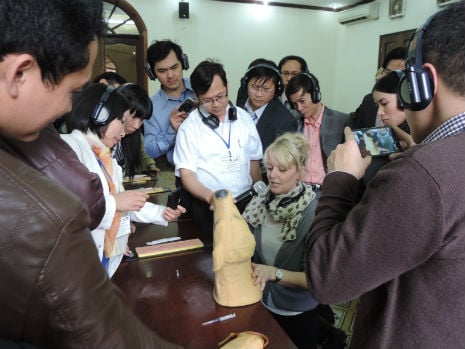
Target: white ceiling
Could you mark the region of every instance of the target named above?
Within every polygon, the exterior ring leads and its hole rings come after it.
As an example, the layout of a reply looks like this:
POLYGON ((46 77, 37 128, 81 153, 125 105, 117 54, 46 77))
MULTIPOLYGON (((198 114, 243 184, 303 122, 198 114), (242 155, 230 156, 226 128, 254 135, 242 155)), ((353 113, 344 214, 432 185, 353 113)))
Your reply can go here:
POLYGON ((359 4, 366 3, 374 1, 375 0, 221 0, 219 1, 240 2, 248 2, 255 3, 260 2, 269 3, 270 5, 298 7, 311 9, 322 10, 337 11, 338 9, 341 10, 353 7, 359 4))

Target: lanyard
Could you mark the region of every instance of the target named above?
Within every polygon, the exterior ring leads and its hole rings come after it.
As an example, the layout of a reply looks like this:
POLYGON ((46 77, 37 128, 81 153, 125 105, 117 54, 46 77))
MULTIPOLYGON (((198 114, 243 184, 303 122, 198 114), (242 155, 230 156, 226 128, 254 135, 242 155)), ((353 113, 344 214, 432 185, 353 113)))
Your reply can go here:
POLYGON ((217 136, 221 139, 227 148, 228 150, 229 155, 231 158, 230 146, 231 128, 231 122, 229 122, 229 131, 228 142, 226 142, 224 138, 216 131, 216 129, 213 130, 217 136))

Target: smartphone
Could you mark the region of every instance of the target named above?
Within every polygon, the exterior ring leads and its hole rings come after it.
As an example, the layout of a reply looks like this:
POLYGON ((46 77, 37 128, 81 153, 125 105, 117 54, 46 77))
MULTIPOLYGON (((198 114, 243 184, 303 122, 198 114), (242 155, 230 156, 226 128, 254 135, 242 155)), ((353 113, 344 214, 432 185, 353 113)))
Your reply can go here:
POLYGON ((195 102, 192 98, 188 97, 179 105, 178 110, 178 111, 183 112, 189 113, 194 107, 195 106, 195 102))
POLYGON ((179 204, 180 204, 181 198, 181 187, 179 187, 177 188, 168 194, 167 204, 166 206, 172 209, 176 209, 179 204))
POLYGON ((370 155, 373 157, 380 157, 389 155, 389 154, 402 151, 401 150, 399 142, 392 129, 387 126, 377 127, 359 129, 353 130, 354 136, 356 141, 359 146, 361 154, 364 157, 370 155))

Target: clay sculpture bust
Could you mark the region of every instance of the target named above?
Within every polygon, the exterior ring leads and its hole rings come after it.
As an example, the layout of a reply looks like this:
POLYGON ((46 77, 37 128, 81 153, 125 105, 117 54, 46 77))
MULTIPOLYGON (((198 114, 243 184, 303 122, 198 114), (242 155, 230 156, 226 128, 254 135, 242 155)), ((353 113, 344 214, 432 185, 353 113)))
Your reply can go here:
POLYGON ((257 302, 261 299, 262 295, 258 285, 254 286, 251 276, 252 272, 251 259, 255 249, 255 240, 249 229, 247 224, 240 214, 233 200, 231 193, 226 190, 220 190, 215 193, 213 200, 214 210, 213 255, 213 269, 215 273, 215 282, 213 296, 217 303, 224 306, 242 306, 252 304, 257 302))

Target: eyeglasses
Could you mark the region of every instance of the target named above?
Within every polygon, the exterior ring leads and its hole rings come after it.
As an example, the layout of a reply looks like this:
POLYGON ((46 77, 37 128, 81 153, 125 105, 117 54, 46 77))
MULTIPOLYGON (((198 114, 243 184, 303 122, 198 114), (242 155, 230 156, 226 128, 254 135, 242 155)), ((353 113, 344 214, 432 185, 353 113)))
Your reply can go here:
POLYGON ((400 60, 402 61, 398 64, 393 69, 387 68, 389 67, 384 68, 382 73, 386 75, 391 72, 398 70, 402 70, 405 69, 405 60, 400 60))
POLYGON ((207 98, 199 101, 203 104, 203 105, 207 107, 213 105, 213 103, 218 103, 222 101, 228 95, 225 93, 221 94, 216 96, 217 97, 211 98, 207 98))
POLYGON ((290 77, 288 76, 294 77, 299 74, 300 74, 300 72, 294 71, 281 71, 281 75, 285 77, 290 77))
POLYGON ((273 89, 273 87, 265 87, 261 86, 261 87, 254 85, 249 85, 249 88, 252 92, 256 93, 260 92, 264 94, 264 95, 268 95, 268 94, 272 93, 273 89))
POLYGON ((384 68, 382 73, 386 75, 387 74, 393 71, 395 71, 388 68, 384 68))

